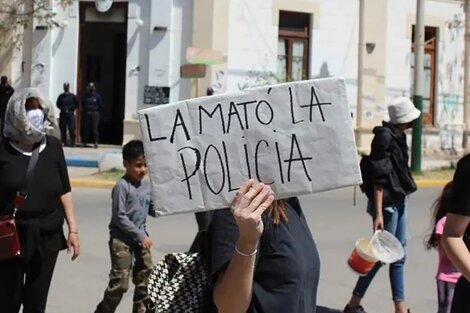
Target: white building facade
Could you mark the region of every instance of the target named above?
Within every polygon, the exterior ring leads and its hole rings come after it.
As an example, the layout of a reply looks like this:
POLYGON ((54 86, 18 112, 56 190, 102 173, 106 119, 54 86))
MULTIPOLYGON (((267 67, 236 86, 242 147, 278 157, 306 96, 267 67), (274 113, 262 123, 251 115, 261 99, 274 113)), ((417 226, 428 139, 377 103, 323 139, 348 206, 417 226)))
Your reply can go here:
MULTIPOLYGON (((75 1, 72 6, 65 8, 57 5, 53 7, 59 27, 49 28, 34 23, 25 31, 23 49, 13 54, 13 59, 7 71, 15 87, 31 85, 39 87, 53 102, 61 92, 63 82, 69 82, 74 90, 81 96, 87 83, 93 80, 105 101, 101 125, 104 143, 120 144, 140 135, 136 114, 137 110, 153 105, 181 100, 204 94, 207 87, 212 86, 219 92, 231 92, 268 83, 342 75, 346 79, 352 119, 356 122, 357 114, 362 114, 362 125, 356 125, 356 132, 361 138, 361 148, 367 149, 370 142, 372 128, 387 118, 386 105, 395 96, 411 96, 413 61, 413 25, 415 21, 416 0, 365 0, 365 29, 362 112, 357 112, 359 0, 137 0, 121 1, 115 0, 111 9, 103 14, 94 8, 94 1, 75 1), (208 67, 206 77, 198 80, 180 77, 180 66, 187 63, 186 50, 189 46, 221 52, 225 61, 208 67)), ((462 150, 463 118, 464 13, 461 1, 445 0, 426 0, 425 5, 426 44, 423 146, 425 153, 440 151, 451 153, 462 150)))

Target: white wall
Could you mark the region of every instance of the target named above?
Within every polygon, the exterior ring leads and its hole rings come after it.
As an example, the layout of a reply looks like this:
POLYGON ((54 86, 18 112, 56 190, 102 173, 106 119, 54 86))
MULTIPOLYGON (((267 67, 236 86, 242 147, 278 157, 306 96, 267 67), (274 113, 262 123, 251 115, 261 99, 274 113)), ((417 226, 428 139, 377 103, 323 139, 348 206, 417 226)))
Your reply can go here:
POLYGON ((411 37, 411 30, 408 25, 408 14, 414 14, 415 10, 410 10, 414 5, 408 5, 410 1, 406 0, 397 0, 393 1, 388 1, 387 45, 389 53, 386 54, 386 74, 385 78, 386 94, 386 103, 390 102, 392 98, 400 96, 409 96, 411 86, 410 73, 411 37))
MULTIPOLYGON (((250 71, 264 71, 276 73, 277 69, 277 61, 278 23, 272 20, 273 16, 273 6, 272 1, 264 1, 232 0, 230 11, 228 64, 228 85, 227 91, 236 91, 241 86, 255 84, 256 77, 250 76, 250 71)), ((310 65, 310 78, 322 77, 327 71, 331 76, 338 75, 345 77, 347 82, 348 96, 354 110, 357 84, 357 39, 358 6, 357 1, 331 0, 316 1, 320 3, 320 14, 312 16, 317 28, 311 30, 310 65)), ((294 5, 291 11, 295 11, 294 5)))
POLYGON ((249 78, 247 76, 249 71, 263 71, 276 73, 277 67, 277 35, 278 31, 277 27, 273 25, 272 18, 272 1, 262 0, 232 0, 230 4, 229 31, 229 38, 227 68, 227 85, 226 92, 239 91, 239 85, 244 85, 249 78))
POLYGON ((348 100, 350 104, 351 112, 356 112, 356 106, 357 83, 358 31, 358 22, 359 12, 358 1, 328 0, 322 0, 320 3, 320 15, 312 17, 319 19, 318 29, 314 29, 311 37, 312 43, 311 49, 310 72, 310 77, 313 78, 323 77, 326 71, 332 76, 342 76, 346 79, 348 100))
MULTIPOLYGON (((451 149, 461 149, 462 137, 463 107, 463 68, 464 46, 464 18, 461 4, 447 1, 425 1, 425 26, 438 27, 436 92, 435 121, 433 127, 439 130, 433 134, 427 133, 423 138, 423 147, 430 150, 451 149), (448 26, 455 16, 463 22, 458 28, 448 26)), ((387 53, 386 98, 386 104, 394 97, 403 95, 410 96, 412 79, 410 70, 411 54, 411 38, 412 26, 415 22, 416 3, 406 0, 388 1, 388 32, 387 36, 390 53, 387 53)))
POLYGON ((190 46, 192 42, 193 8, 193 0, 174 0, 173 2, 171 34, 170 75, 169 80, 171 89, 170 92, 170 101, 177 101, 191 98, 191 79, 180 79, 180 66, 186 63, 186 48, 190 46))
POLYGON ((170 102, 176 101, 190 97, 190 88, 189 81, 180 80, 180 66, 185 60, 185 52, 191 41, 192 13, 192 1, 184 0, 157 0, 149 1, 135 0, 128 2, 136 7, 136 17, 129 16, 128 33, 128 42, 129 46, 127 63, 129 74, 127 79, 126 100, 126 119, 136 118, 136 110, 146 107, 143 103, 143 91, 145 85, 165 87, 170 87, 170 102), (135 21, 139 16, 144 22, 143 26, 137 29, 135 21), (141 71, 132 75, 132 68, 139 63, 141 71), (166 30, 154 30, 155 26, 168 28, 166 30))
POLYGON ((143 86, 148 83, 149 67, 149 38, 151 30, 150 5, 149 1, 130 0, 128 6, 127 50, 126 69, 126 84, 125 109, 124 120, 130 120, 135 118, 137 110, 140 108, 143 102, 143 86), (136 21, 140 18, 143 22, 143 26, 139 26, 136 21))
POLYGON ((55 103, 59 94, 63 92, 63 82, 69 82, 71 92, 76 93, 77 89, 77 73, 79 46, 78 47, 79 25, 79 6, 78 2, 74 2, 71 7, 64 10, 59 4, 53 8, 56 15, 56 19, 60 22, 66 23, 63 28, 54 28, 50 30, 51 36, 51 58, 49 61, 51 72, 49 84, 49 98, 55 103))

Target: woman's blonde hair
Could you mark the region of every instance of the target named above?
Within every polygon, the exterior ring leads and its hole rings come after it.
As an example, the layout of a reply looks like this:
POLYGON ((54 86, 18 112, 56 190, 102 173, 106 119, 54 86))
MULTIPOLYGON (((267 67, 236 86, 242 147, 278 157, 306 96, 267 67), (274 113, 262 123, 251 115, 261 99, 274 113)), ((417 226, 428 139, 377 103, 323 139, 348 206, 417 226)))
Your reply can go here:
POLYGON ((269 216, 272 220, 275 225, 277 225, 284 221, 288 220, 286 212, 286 204, 285 200, 274 200, 274 201, 267 211, 269 216))

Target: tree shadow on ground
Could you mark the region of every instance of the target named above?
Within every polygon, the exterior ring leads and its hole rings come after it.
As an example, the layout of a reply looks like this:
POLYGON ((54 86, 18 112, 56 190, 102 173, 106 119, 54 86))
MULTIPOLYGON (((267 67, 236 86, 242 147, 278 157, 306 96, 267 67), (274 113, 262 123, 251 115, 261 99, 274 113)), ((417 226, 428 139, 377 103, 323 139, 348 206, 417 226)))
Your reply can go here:
POLYGON ((340 313, 343 311, 336 309, 329 308, 322 306, 317 306, 317 311, 315 312, 320 313, 340 313))

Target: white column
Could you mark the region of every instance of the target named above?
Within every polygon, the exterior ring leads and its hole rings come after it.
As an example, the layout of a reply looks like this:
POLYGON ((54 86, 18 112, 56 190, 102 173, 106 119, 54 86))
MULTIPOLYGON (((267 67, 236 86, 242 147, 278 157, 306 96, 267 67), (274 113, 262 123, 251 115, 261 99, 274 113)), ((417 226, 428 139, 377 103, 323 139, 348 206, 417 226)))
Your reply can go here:
POLYGON ((172 30, 171 28, 172 22, 172 0, 152 0, 151 5, 150 32, 149 45, 149 63, 148 84, 154 86, 169 87, 171 71, 170 67, 171 61, 171 38, 170 34, 172 30))
MULTIPOLYGON (((52 39, 51 32, 46 24, 34 19, 32 33, 32 45, 31 70, 31 86, 36 87, 39 89, 44 97, 49 98, 50 94, 49 90, 52 64, 52 39)), ((49 1, 49 6, 52 11, 52 1, 49 1)))

